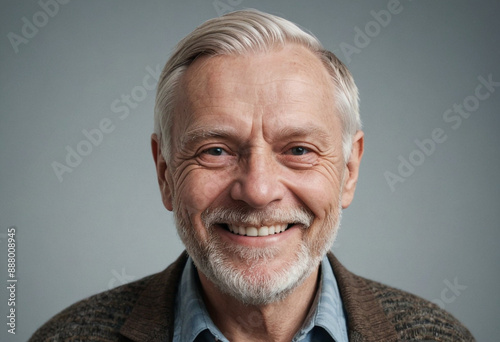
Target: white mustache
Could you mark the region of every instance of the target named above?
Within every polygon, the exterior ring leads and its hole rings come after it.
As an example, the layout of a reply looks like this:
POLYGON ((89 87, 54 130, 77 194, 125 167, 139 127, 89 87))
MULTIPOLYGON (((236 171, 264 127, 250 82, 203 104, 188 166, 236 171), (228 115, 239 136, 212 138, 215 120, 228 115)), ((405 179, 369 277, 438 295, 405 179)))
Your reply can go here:
POLYGON ((220 207, 216 208, 207 208, 201 215, 201 219, 204 225, 207 229, 218 223, 224 223, 245 224, 245 225, 258 227, 275 223, 287 223, 300 224, 307 228, 311 225, 314 219, 314 216, 311 211, 303 207, 293 208, 278 208, 261 210, 257 210, 247 207, 229 208, 220 207))

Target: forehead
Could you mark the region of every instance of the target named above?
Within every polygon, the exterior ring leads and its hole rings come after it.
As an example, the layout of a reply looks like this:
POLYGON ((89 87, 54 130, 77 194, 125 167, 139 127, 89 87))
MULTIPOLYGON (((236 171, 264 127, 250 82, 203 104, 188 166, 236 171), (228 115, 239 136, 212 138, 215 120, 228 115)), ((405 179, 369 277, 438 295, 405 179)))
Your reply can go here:
POLYGON ((304 47, 296 45, 289 45, 281 49, 273 51, 243 55, 205 56, 198 59, 188 68, 180 80, 175 117, 173 123, 174 134, 194 122, 205 124, 215 116, 220 120, 240 119, 246 116, 266 115, 266 120, 287 120, 289 116, 304 122, 308 120, 330 120, 335 116, 334 87, 329 74, 319 58, 304 47))
POLYGON ((204 56, 197 59, 187 70, 181 81, 181 87, 187 90, 187 94, 203 92, 207 95, 219 95, 223 93, 236 94, 245 89, 248 93, 258 87, 264 88, 271 83, 278 81, 288 80, 303 84, 303 91, 308 88, 323 89, 329 94, 333 92, 331 80, 326 69, 318 57, 304 47, 297 45, 288 45, 281 49, 268 52, 254 53, 243 55, 232 55, 204 56))

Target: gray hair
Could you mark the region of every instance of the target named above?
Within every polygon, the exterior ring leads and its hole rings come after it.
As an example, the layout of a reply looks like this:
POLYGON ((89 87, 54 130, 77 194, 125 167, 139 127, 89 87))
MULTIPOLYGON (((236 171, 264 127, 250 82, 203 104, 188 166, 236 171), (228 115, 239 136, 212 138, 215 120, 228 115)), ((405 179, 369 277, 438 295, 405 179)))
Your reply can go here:
POLYGON ((361 127, 358 100, 358 90, 350 73, 347 68, 332 52, 325 50, 317 38, 310 34, 305 32, 292 22, 276 16, 255 10, 243 10, 230 13, 220 17, 208 20, 179 42, 172 55, 167 62, 162 72, 158 85, 155 107, 154 131, 161 143, 162 156, 169 162, 171 155, 171 130, 176 96, 180 79, 186 70, 198 56, 235 55, 241 55, 258 52, 266 52, 290 44, 296 44, 306 47, 320 59, 329 73, 335 86, 335 105, 342 123, 342 132, 343 154, 346 163, 350 156, 352 145, 352 137, 361 127))

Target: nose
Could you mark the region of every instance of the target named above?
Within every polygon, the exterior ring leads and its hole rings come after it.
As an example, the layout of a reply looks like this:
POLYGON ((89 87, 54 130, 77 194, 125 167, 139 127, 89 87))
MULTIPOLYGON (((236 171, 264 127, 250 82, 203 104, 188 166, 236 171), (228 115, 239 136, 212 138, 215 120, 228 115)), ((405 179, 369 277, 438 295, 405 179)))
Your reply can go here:
POLYGON ((233 184, 231 190, 231 196, 233 200, 242 201, 253 208, 262 209, 271 203, 283 199, 285 192, 285 187, 280 178, 280 165, 272 156, 265 153, 251 154, 244 162, 244 164, 241 168, 240 175, 233 184))

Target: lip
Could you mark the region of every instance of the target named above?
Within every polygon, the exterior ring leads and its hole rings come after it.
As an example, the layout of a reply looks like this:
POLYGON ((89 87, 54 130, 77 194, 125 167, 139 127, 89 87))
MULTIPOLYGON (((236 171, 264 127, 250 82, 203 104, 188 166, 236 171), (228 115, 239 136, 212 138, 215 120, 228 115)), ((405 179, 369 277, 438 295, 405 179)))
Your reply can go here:
POLYGON ((299 235, 302 229, 300 225, 293 225, 285 230, 286 231, 280 233, 266 236, 255 236, 257 237, 249 236, 239 235, 232 233, 220 225, 215 225, 215 229, 221 237, 221 239, 227 243, 237 244, 249 247, 266 247, 275 246, 284 243, 295 236, 299 235))

